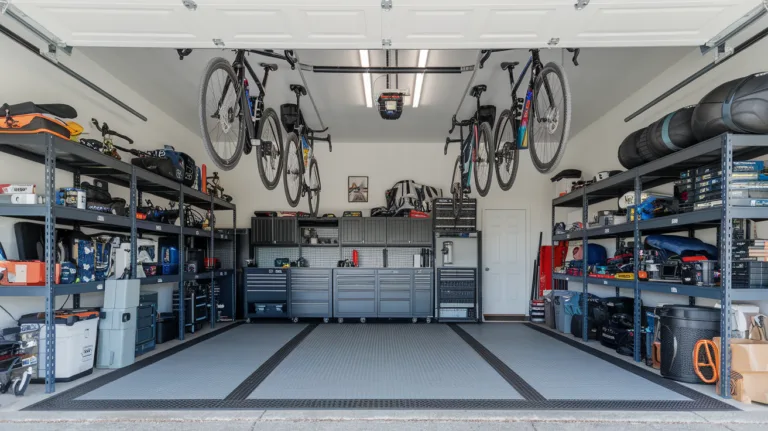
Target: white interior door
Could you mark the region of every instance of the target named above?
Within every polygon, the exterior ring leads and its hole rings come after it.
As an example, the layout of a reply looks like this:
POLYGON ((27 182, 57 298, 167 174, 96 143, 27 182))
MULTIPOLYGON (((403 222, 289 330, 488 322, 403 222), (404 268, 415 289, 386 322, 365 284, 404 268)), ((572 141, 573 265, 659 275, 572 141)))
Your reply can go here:
POLYGON ((484 214, 482 235, 483 245, 482 267, 483 301, 483 316, 498 315, 526 315, 528 308, 528 302, 530 295, 530 283, 526 276, 527 244, 526 210, 485 210, 484 214))

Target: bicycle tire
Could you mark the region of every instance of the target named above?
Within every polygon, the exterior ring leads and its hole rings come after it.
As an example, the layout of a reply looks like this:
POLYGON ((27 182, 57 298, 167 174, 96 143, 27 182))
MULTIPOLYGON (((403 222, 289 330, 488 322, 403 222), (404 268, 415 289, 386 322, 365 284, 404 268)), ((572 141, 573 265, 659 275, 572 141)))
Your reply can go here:
POLYGON ((261 147, 257 155, 258 157, 258 167, 259 175, 263 184, 268 190, 272 190, 276 188, 279 182, 283 166, 282 157, 283 159, 283 143, 281 126, 275 111, 271 108, 266 108, 260 120, 258 134, 260 141, 263 141, 265 128, 271 118, 274 126, 270 128, 276 137, 276 142, 273 142, 273 149, 276 148, 277 154, 276 158, 267 156, 261 147), (274 176, 271 181, 267 176, 266 168, 264 165, 267 163, 273 164, 276 170, 274 176))
POLYGON ((477 152, 474 167, 474 179, 478 194, 484 198, 490 190, 492 181, 494 160, 491 141, 492 135, 491 126, 486 122, 482 122, 479 127, 478 140, 476 143, 477 152), (487 164, 487 172, 480 174, 481 158, 481 148, 484 148, 485 155, 485 159, 484 163, 487 164), (480 183, 484 179, 484 186, 480 183))
POLYGON ((519 162, 519 151, 516 141, 516 130, 515 123, 510 110, 504 110, 500 116, 495 131, 494 146, 496 159, 494 163, 498 185, 504 191, 510 190, 515 181, 519 162), (506 131, 510 132, 511 140, 507 140, 501 142, 506 131), (502 173, 508 173, 509 178, 504 179, 502 173))
POLYGON ((454 218, 458 219, 461 212, 463 203, 464 187, 462 183, 461 172, 460 168, 461 162, 461 155, 458 155, 456 161, 453 173, 451 186, 452 200, 452 206, 454 218))
MULTIPOLYGON (((239 90, 240 86, 234 70, 229 62, 225 58, 218 57, 210 60, 205 68, 200 87, 199 102, 199 118, 205 151, 215 165, 223 171, 229 171, 237 165, 242 155, 246 136, 246 118, 242 115, 247 109, 247 101, 244 92, 239 90), (210 79, 216 70, 223 70, 234 86, 235 94, 239 93, 240 101, 235 103, 235 111, 239 108, 239 113, 233 112, 231 116, 240 118, 236 131, 237 135, 234 140, 235 146, 232 156, 223 157, 218 152, 212 139, 209 123, 211 119, 206 110, 211 101, 207 100, 210 79)), ((215 101, 213 106, 217 106, 219 101, 215 101)))
POLYGON ((530 154, 534 165, 537 170, 542 173, 549 173, 558 166, 565 152, 565 146, 569 137, 572 111, 571 104, 571 92, 566 75, 561 66, 555 63, 547 63, 538 76, 534 85, 534 110, 529 117, 530 139, 530 154), (539 139, 537 128, 535 113, 537 109, 539 91, 548 75, 554 75, 557 79, 562 90, 563 98, 562 114, 558 112, 558 117, 554 128, 562 130, 557 147, 554 154, 549 161, 544 161, 542 156, 537 149, 536 143, 539 139), (562 115, 562 119, 558 118, 562 115))
POLYGON ((309 173, 310 183, 308 186, 308 196, 309 210, 311 217, 317 217, 320 201, 321 184, 318 164, 315 158, 311 158, 309 165, 309 173), (316 185, 313 179, 313 171, 316 172, 316 185))
POLYGON ((284 164, 283 169, 283 179, 285 195, 289 205, 295 208, 299 203, 303 186, 303 159, 298 137, 295 133, 289 133, 286 139, 285 150, 283 160, 284 164), (291 188, 295 183, 295 197, 291 195, 291 188))

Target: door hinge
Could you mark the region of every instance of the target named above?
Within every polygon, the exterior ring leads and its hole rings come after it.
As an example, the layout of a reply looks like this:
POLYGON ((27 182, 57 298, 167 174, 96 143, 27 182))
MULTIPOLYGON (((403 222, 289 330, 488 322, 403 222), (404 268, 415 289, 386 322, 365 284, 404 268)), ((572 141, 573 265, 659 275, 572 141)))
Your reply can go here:
POLYGON ((193 0, 182 0, 182 4, 189 10, 191 11, 195 11, 196 10, 198 6, 196 2, 193 0))
POLYGON ((390 47, 392 44, 391 39, 382 39, 382 46, 385 47, 390 47))
POLYGON ((218 47, 224 47, 225 45, 222 39, 213 39, 213 43, 218 47))
POLYGON ((550 46, 555 46, 559 44, 560 40, 560 38, 551 38, 548 42, 547 44, 550 46))
POLYGON ((381 8, 386 11, 388 11, 392 9, 392 0, 381 0, 381 8))
POLYGON ((577 2, 574 6, 576 10, 581 10, 583 9, 589 4, 590 0, 577 0, 577 2))

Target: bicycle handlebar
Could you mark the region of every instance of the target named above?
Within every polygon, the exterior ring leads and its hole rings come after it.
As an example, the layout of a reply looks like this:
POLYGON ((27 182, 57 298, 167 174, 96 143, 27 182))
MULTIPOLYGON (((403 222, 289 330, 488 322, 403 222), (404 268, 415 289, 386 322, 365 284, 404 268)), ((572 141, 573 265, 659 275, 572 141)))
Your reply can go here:
POLYGON ((579 66, 578 59, 578 57, 580 53, 580 48, 567 48, 566 50, 574 54, 572 60, 572 61, 575 66, 579 66))
POLYGON ((473 119, 470 119, 462 121, 457 121, 456 116, 454 115, 451 120, 452 126, 451 124, 451 129, 449 130, 449 134, 452 134, 454 131, 456 126, 462 127, 466 127, 472 124, 473 119))
POLYGON ((452 139, 449 137, 447 137, 446 140, 444 148, 444 155, 447 155, 447 150, 450 143, 462 142, 461 141, 461 139, 452 139))
MULTIPOLYGON (((329 134, 325 137, 314 137, 311 133, 310 138, 312 142, 317 141, 327 142, 329 145, 329 152, 332 152, 332 144, 331 135, 329 134)), ((321 131, 322 132, 323 132, 328 129, 326 128, 321 131)))

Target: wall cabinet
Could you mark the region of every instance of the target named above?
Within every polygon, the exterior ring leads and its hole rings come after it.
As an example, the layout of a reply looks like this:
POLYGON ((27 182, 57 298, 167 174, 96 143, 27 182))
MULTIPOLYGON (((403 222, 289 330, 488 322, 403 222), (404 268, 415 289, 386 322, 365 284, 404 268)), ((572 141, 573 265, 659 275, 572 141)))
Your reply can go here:
POLYGON ((298 229, 295 218, 259 217, 253 217, 251 229, 251 245, 298 245, 298 229))
POLYGON ((387 240, 387 218, 368 218, 370 217, 360 218, 348 217, 341 220, 341 243, 344 245, 357 245, 386 246, 387 240))
POLYGON ((387 219, 387 244, 395 246, 431 246, 432 242, 432 219, 391 218, 387 219))
POLYGON ((365 240, 365 218, 347 217, 342 219, 341 224, 341 243, 344 244, 357 245, 364 244, 365 240))
POLYGON ((387 218, 373 217, 371 218, 364 218, 365 232, 365 244, 370 245, 385 246, 387 241, 387 218))

